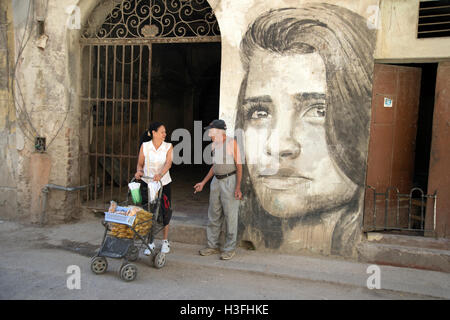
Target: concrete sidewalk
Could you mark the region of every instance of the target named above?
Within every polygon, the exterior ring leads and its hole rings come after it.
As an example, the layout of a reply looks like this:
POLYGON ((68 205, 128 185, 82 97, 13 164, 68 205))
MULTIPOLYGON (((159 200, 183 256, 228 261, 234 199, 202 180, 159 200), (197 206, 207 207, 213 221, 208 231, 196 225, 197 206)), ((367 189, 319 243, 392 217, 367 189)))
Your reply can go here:
MULTIPOLYGON (((219 255, 204 257, 198 255, 198 251, 203 245, 172 242, 172 251, 167 257, 167 263, 173 264, 205 267, 225 270, 233 270, 274 277, 279 277, 343 285, 367 289, 367 280, 372 273, 367 273, 367 269, 370 264, 320 257, 280 254, 268 251, 257 251, 238 248, 236 256, 232 260, 226 261, 219 260, 219 255)), ((80 222, 62 225, 41 227, 25 226, 16 223, 3 221, 0 225, 0 232, 20 246, 20 242, 27 241, 40 242, 42 248, 58 248, 75 252, 87 256, 93 255, 100 244, 104 229, 99 218, 89 216, 83 218, 80 222)), ((440 272, 385 266, 380 266, 381 289, 395 292, 413 294, 437 298, 450 299, 450 274, 440 272)))
MULTIPOLYGON (((174 261, 218 268, 229 269, 295 279, 325 282, 363 288, 367 288, 367 280, 372 273, 367 273, 369 264, 326 258, 288 255, 251 251, 239 249, 236 256, 230 261, 220 261, 217 256, 209 257, 198 257, 198 250, 201 246, 181 244, 177 243, 173 255, 167 258, 174 261)), ((445 273, 387 266, 380 266, 381 289, 386 290, 450 299, 450 275, 445 273)))

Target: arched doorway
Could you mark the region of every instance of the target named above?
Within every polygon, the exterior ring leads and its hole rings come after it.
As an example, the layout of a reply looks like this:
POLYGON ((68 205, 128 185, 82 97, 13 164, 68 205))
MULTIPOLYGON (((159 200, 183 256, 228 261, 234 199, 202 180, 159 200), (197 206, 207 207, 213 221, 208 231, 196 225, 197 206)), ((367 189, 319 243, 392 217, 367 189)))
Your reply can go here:
MULTIPOLYGON (((81 154, 85 155, 81 160, 81 172, 83 183, 91 185, 84 199, 86 208, 102 211, 108 206, 110 200, 124 201, 127 193, 127 184, 134 176, 139 148, 139 139, 151 121, 162 121, 167 127, 169 141, 171 132, 177 128, 186 128, 193 134, 193 120, 211 121, 205 118, 205 98, 211 105, 207 117, 218 113, 218 101, 204 92, 220 84, 220 29, 211 8, 206 0, 103 0, 95 8, 83 28, 80 39, 82 59, 82 107, 87 131, 82 135, 81 154)), ((172 169, 180 171, 180 180, 185 180, 183 175, 187 173, 185 166, 172 169)))

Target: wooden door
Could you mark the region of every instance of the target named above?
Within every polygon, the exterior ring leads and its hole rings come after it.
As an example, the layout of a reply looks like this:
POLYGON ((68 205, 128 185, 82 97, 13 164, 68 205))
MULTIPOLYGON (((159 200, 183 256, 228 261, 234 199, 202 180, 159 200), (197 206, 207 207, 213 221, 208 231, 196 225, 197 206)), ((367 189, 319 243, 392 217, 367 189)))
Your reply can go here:
POLYGON ((430 198, 427 204, 426 225, 426 229, 432 230, 436 227, 436 231, 425 235, 450 238, 450 172, 449 168, 450 164, 450 149, 449 145, 450 137, 450 62, 439 63, 436 81, 435 102, 433 120, 432 139, 428 186, 428 194, 437 194, 436 207, 430 198), (434 210, 436 210, 436 218, 434 215, 434 210))
MULTIPOLYGON (((412 189, 414 169, 415 146, 417 127, 420 92, 421 72, 420 68, 375 64, 372 100, 372 109, 366 182, 367 187, 365 197, 364 224, 365 230, 378 229, 386 226, 393 227, 397 222, 397 204, 396 189, 401 193, 408 193, 412 189), (379 193, 385 193, 390 188, 388 199, 392 199, 386 211, 386 204, 385 197, 379 196, 374 200, 374 188, 379 193)), ((400 227, 405 226, 405 216, 400 216, 400 227)))

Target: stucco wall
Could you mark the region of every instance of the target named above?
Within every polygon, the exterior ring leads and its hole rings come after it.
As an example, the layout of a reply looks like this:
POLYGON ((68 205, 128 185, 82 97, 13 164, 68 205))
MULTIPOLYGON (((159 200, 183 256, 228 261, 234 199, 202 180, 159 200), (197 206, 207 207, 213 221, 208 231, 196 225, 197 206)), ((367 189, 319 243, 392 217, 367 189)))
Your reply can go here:
MULTIPOLYGON (((45 35, 49 37, 42 47, 37 47, 41 42, 38 36, 36 23, 33 11, 28 15, 29 1, 13 1, 14 25, 14 32, 16 36, 15 47, 19 48, 21 44, 26 43, 18 64, 16 73, 17 81, 15 85, 16 92, 21 92, 21 103, 30 120, 22 124, 17 132, 17 141, 23 141, 23 146, 18 150, 19 154, 16 173, 18 204, 18 214, 30 222, 39 222, 42 209, 42 195, 40 187, 31 183, 41 173, 35 169, 40 167, 34 165, 33 160, 40 157, 35 154, 33 136, 39 135, 46 138, 47 146, 47 154, 51 160, 49 177, 42 184, 51 183, 64 186, 78 185, 78 133, 79 109, 72 99, 71 93, 73 90, 68 81, 67 75, 71 72, 67 66, 68 57, 66 33, 66 21, 68 16, 65 9, 75 1, 49 1, 45 21, 45 35)), ((48 216, 52 217, 50 222, 60 222, 69 220, 75 213, 74 205, 75 201, 75 195, 63 192, 51 191, 48 200, 48 216)))
POLYGON ((16 177, 18 156, 16 148, 20 148, 20 143, 16 146, 16 117, 12 97, 12 87, 13 83, 12 78, 12 71, 14 67, 14 34, 12 26, 12 7, 10 1, 2 1, 0 4, 0 218, 14 218, 17 214, 17 190, 16 177))
POLYGON ((417 30, 419 10, 419 0, 380 0, 380 27, 377 39, 376 49, 374 57, 380 62, 398 62, 402 63, 413 62, 434 62, 450 59, 450 37, 417 39, 417 30))

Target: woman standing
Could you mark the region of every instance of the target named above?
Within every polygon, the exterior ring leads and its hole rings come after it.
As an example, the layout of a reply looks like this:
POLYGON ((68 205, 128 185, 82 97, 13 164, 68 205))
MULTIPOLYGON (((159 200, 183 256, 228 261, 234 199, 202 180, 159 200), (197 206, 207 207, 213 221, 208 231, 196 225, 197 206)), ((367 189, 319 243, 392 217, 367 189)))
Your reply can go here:
MULTIPOLYGON (((161 181, 163 188, 163 196, 170 204, 171 200, 171 177, 169 171, 172 165, 173 153, 173 145, 164 141, 166 137, 166 130, 163 124, 159 122, 153 122, 150 126, 144 137, 142 137, 141 144, 135 177, 136 180, 141 180, 141 190, 143 205, 148 202, 148 190, 147 184, 153 181, 161 181), (153 179, 142 178, 142 176, 152 177, 153 179)), ((162 253, 170 253, 170 245, 168 239, 169 223, 172 215, 168 214, 163 216, 163 240, 161 250, 162 253)), ((147 248, 144 253, 148 255, 150 252, 147 248)), ((150 247, 154 247, 153 242, 150 247)))

